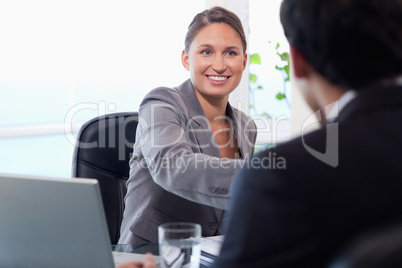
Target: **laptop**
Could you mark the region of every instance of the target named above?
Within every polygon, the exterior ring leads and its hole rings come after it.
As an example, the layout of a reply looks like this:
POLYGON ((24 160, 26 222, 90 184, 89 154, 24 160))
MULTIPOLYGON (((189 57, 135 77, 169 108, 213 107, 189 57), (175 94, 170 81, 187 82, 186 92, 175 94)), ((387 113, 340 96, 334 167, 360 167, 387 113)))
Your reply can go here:
POLYGON ((27 176, 22 175, 0 174, 0 267, 83 267, 110 268, 115 266, 112 254, 110 241, 99 188, 97 180, 91 179, 67 179, 27 176))

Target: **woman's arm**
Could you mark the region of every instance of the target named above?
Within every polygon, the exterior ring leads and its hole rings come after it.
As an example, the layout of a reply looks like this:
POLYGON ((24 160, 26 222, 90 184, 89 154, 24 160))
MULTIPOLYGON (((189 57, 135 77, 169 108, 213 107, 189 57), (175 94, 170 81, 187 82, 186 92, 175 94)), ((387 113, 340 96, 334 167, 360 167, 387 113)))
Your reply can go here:
MULTIPOLYGON (((245 164, 245 160, 239 160, 215 157, 202 153, 194 153, 193 147, 205 149, 209 146, 214 146, 214 140, 207 135, 212 135, 210 129, 200 128, 185 114, 185 110, 175 98, 172 93, 167 93, 165 88, 165 93, 153 94, 145 99, 140 108, 139 114, 140 118, 139 133, 140 140, 135 145, 140 146, 140 150, 146 162, 153 179, 156 183, 168 191, 187 199, 195 202, 223 209, 225 208, 229 197, 229 190, 232 178, 237 169, 245 164), (196 137, 196 141, 189 137, 196 137)), ((211 148, 216 151, 220 148, 211 148)))

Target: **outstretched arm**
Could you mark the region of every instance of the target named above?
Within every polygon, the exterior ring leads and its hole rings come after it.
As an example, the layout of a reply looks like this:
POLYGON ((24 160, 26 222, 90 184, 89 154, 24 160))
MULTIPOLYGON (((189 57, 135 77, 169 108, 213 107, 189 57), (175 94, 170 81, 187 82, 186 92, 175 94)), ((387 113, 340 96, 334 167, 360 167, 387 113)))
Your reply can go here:
POLYGON ((135 145, 140 147, 141 154, 136 156, 137 147, 134 151, 134 156, 132 164, 141 164, 145 161, 148 169, 154 181, 166 190, 189 200, 214 207, 224 209, 227 203, 232 178, 237 169, 244 164, 244 160, 221 158, 202 153, 195 153, 195 147, 210 151, 216 150, 219 157, 219 149, 216 144, 210 129, 198 125, 195 119, 188 119, 183 110, 172 103, 171 99, 161 97, 146 99, 140 107, 140 123, 137 132, 140 139, 135 145))

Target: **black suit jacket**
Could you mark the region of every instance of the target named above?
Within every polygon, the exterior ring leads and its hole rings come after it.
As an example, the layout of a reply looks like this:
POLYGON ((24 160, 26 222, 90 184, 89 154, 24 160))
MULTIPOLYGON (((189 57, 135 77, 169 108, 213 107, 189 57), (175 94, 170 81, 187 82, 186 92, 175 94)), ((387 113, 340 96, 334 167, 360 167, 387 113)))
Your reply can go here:
POLYGON ((230 203, 226 236, 220 257, 214 267, 323 267, 344 244, 365 230, 384 223, 402 219, 402 87, 395 86, 362 92, 340 112, 338 120, 304 137, 295 139, 278 147, 263 152, 255 156, 254 162, 275 155, 277 162, 280 156, 286 160, 286 169, 266 168, 259 166, 244 168, 235 179, 232 192, 234 196, 230 203), (315 157, 305 148, 313 148, 324 153, 328 131, 333 131, 337 126, 339 130, 337 139, 328 140, 329 145, 338 142, 339 164, 334 168, 315 157))

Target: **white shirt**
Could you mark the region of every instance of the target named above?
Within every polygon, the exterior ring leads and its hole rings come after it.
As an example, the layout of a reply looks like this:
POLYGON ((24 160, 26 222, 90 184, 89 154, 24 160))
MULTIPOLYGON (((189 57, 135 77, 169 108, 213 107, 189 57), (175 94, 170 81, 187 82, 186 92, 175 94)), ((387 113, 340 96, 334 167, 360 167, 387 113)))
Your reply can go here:
POLYGON ((356 98, 357 94, 358 93, 354 90, 348 90, 336 101, 332 104, 329 105, 332 106, 327 114, 327 122, 332 122, 339 114, 342 109, 349 103, 354 99, 356 98))

